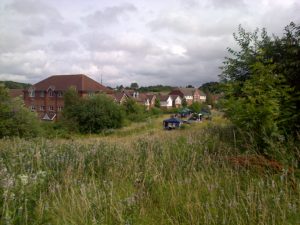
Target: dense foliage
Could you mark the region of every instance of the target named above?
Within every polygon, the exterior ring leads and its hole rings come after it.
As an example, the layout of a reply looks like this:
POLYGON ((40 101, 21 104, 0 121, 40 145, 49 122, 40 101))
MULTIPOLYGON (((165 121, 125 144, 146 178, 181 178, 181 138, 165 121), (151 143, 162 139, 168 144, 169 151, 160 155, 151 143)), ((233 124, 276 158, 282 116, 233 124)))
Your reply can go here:
POLYGON ((122 107, 125 113, 127 119, 131 121, 138 122, 144 121, 148 115, 147 114, 144 106, 141 105, 137 103, 134 99, 129 98, 123 103, 122 107))
POLYGON ((0 84, 5 84, 3 85, 9 89, 25 89, 31 86, 31 84, 17 82, 11 81, 0 81, 0 84))
POLYGON ((238 34, 233 34, 240 48, 238 51, 229 48, 232 57, 227 57, 224 63, 221 79, 223 82, 225 95, 224 108, 226 114, 238 128, 254 139, 260 152, 270 154, 269 143, 273 141, 287 141, 288 138, 295 137, 299 134, 300 121, 300 27, 292 23, 285 28, 283 37, 269 36, 264 28, 259 34, 258 28, 254 33, 246 32, 240 25, 238 34))
POLYGON ((2 85, 0 85, 0 138, 8 136, 31 137, 37 136, 40 132, 40 127, 39 122, 35 114, 29 111, 24 105, 21 99, 14 99, 10 98, 8 94, 8 90, 2 85))
POLYGON ((155 86, 140 87, 139 90, 141 92, 167 92, 167 93, 172 91, 175 88, 171 86, 157 85, 153 85, 155 86))
POLYGON ((218 94, 222 92, 222 89, 219 82, 209 82, 205 83, 198 88, 207 94, 208 93, 214 94, 218 94))
POLYGON ((98 95, 90 97, 83 98, 79 98, 79 97, 75 89, 70 89, 64 94, 65 106, 63 113, 63 122, 73 131, 79 131, 82 133, 98 133, 105 129, 116 128, 122 127, 124 118, 122 110, 120 106, 107 96, 103 95, 98 95))

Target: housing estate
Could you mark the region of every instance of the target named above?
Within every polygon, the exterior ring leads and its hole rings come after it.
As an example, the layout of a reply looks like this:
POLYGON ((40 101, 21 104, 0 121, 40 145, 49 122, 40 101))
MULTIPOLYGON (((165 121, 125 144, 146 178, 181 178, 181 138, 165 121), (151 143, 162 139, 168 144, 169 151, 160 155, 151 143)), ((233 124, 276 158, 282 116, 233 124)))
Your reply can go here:
POLYGON ((159 95, 157 96, 160 101, 160 105, 162 108, 166 108, 167 109, 172 108, 173 104, 173 100, 171 96, 172 95, 159 95))
POLYGON ((173 90, 168 94, 171 95, 177 95, 181 97, 181 98, 186 100, 187 104, 190 105, 194 102, 205 102, 206 100, 206 96, 203 92, 196 88, 177 88, 173 90))
POLYGON ((74 87, 77 91, 80 97, 89 96, 93 95, 97 93, 106 93, 108 94, 112 92, 107 88, 94 80, 83 74, 77 74, 73 75, 54 75, 47 78, 33 85, 28 89, 23 91, 24 102, 26 106, 30 108, 32 111, 36 111, 39 117, 44 120, 53 120, 59 118, 62 110, 64 106, 64 102, 63 95, 70 87, 74 87))

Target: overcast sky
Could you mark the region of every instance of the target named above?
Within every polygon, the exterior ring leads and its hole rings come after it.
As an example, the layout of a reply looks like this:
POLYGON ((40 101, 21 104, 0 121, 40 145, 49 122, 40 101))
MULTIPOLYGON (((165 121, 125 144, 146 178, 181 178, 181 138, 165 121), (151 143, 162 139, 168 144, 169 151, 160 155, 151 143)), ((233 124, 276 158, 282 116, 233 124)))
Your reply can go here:
POLYGON ((99 81, 102 74, 104 84, 109 86, 128 85, 132 82, 136 82, 141 86, 160 84, 185 86, 189 84, 198 86, 205 82, 218 80, 219 68, 227 53, 226 48, 235 46, 232 34, 236 32, 239 24, 251 32, 257 27, 266 27, 269 33, 280 35, 284 27, 292 21, 299 23, 300 19, 300 0, 148 0, 49 0, 0 0, 0 80, 10 80, 23 82, 34 83, 54 74, 73 74, 84 73, 99 81))

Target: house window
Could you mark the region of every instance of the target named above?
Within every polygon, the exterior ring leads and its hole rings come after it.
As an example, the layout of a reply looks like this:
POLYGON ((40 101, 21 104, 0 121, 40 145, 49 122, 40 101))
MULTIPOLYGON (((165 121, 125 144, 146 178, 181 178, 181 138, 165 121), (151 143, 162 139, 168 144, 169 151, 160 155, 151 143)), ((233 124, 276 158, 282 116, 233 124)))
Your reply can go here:
POLYGON ((63 96, 63 92, 62 91, 58 91, 57 95, 58 97, 62 97, 63 96))
POLYGON ((31 89, 27 92, 29 93, 29 97, 35 97, 35 91, 32 89, 31 89))
POLYGON ((31 111, 35 111, 35 106, 33 105, 31 105, 30 108, 31 111))
POLYGON ((48 92, 50 97, 53 97, 54 96, 54 92, 51 90, 48 92))
POLYGON ((40 106, 40 111, 45 111, 45 106, 43 105, 40 106))
POLYGON ((41 91, 40 93, 40 97, 44 97, 44 91, 41 91))
POLYGON ((89 93, 88 91, 88 96, 90 96, 90 97, 94 95, 94 92, 90 91, 89 93))
POLYGON ((58 111, 62 111, 63 110, 63 106, 58 106, 58 111))
POLYGON ((51 104, 49 107, 49 111, 54 111, 54 108, 51 104))

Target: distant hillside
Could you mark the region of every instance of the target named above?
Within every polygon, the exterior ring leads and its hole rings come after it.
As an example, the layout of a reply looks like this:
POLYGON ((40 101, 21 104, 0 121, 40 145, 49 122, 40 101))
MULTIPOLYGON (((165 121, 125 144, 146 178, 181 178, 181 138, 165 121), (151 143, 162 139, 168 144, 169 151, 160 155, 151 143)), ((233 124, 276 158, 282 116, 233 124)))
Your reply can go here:
POLYGON ((12 81, 0 81, 0 84, 4 84, 8 89, 23 89, 27 88, 31 86, 31 84, 25 83, 16 82, 12 81))

